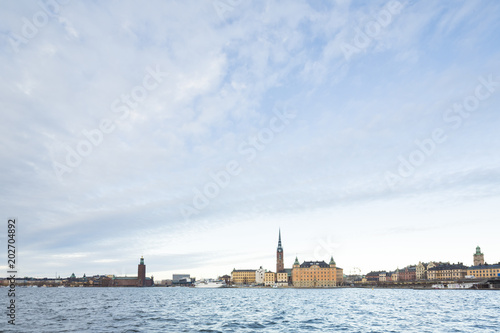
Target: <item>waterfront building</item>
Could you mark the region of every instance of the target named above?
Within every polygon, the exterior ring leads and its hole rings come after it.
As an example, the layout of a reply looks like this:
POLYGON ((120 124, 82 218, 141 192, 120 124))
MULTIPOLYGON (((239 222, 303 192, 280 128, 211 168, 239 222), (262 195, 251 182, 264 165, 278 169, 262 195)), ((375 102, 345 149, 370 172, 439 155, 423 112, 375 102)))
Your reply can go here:
POLYGON ((275 285, 276 279, 276 273, 272 272, 268 271, 270 272, 265 272, 264 281, 264 285, 267 286, 271 286, 275 285))
POLYGON ((476 252, 473 256, 473 260, 474 266, 478 266, 486 264, 485 263, 484 259, 484 255, 485 254, 481 253, 481 250, 479 246, 476 247, 476 252))
POLYGON ((144 263, 144 259, 141 255, 140 262, 138 265, 138 273, 137 277, 119 277, 113 276, 111 280, 111 286, 122 287, 142 287, 146 286, 148 287, 153 286, 154 282, 153 277, 147 279, 145 275, 146 273, 146 266, 144 263))
POLYGON ((285 268, 285 272, 287 273, 288 281, 288 285, 292 285, 292 268, 285 268))
POLYGON ((260 268, 256 270, 256 276, 255 280, 256 284, 260 285, 264 284, 265 270, 264 270, 261 265, 260 268))
POLYGON ((400 271, 398 267, 391 275, 391 280, 395 282, 399 281, 400 279, 399 280, 399 275, 400 271))
MULTIPOLYGON (((430 263, 423 263, 419 261, 418 265, 416 267, 416 279, 419 280, 423 280, 427 279, 427 271, 429 264, 430 263)), ((434 265, 433 266, 434 268, 434 265)))
POLYGON ((231 273, 231 277, 232 283, 237 284, 252 284, 256 283, 256 270, 250 270, 252 269, 244 270, 238 270, 234 269, 231 273))
POLYGON ((160 285, 162 286, 169 287, 173 286, 173 280, 171 279, 163 279, 165 280, 161 280, 160 285))
POLYGON ((404 268, 404 269, 400 271, 399 278, 400 281, 414 281, 416 278, 416 266, 408 266, 404 268))
POLYGON ((276 274, 276 284, 279 286, 288 286, 288 273, 285 271, 283 271, 276 274))
POLYGON ((365 278, 366 282, 378 282, 380 277, 380 271, 373 271, 366 274, 365 278))
POLYGON ((464 266, 463 263, 454 264, 450 264, 441 264, 431 268, 427 270, 427 275, 429 280, 459 280, 464 279, 467 274, 467 266, 464 266))
MULTIPOLYGON (((365 276, 365 282, 388 282, 397 281, 399 273, 394 272, 380 271, 372 271, 365 276)), ((339 282, 338 278, 336 282, 339 282)))
POLYGON ((173 274, 172 277, 172 282, 175 284, 177 284, 181 282, 190 282, 191 280, 190 274, 173 274), (182 281, 183 280, 185 281, 182 281))
POLYGON ((298 258, 296 258, 292 269, 292 281, 294 287, 333 287, 337 286, 337 271, 336 264, 332 256, 329 265, 324 261, 305 261, 301 264, 299 263, 298 258))
POLYGON ((224 281, 226 285, 230 285, 231 280, 231 276, 230 276, 226 274, 224 275, 218 279, 220 280, 224 280, 224 281))
POLYGON ((467 271, 467 276, 474 278, 489 278, 500 277, 500 262, 497 264, 490 265, 486 264, 473 266, 468 268, 467 271))
POLYGON ((427 266, 426 275, 426 279, 430 279, 429 276, 428 271, 432 268, 439 266, 446 265, 450 265, 450 262, 444 262, 438 261, 440 262, 429 262, 429 264, 427 266))
POLYGON ((190 275, 191 274, 173 274, 172 277, 172 285, 175 286, 179 286, 188 287, 193 286, 193 285, 195 278, 191 278, 190 275))
POLYGON ((331 260, 335 266, 336 276, 336 285, 338 286, 343 284, 344 278, 343 269, 339 267, 337 267, 335 262, 332 256, 331 260))

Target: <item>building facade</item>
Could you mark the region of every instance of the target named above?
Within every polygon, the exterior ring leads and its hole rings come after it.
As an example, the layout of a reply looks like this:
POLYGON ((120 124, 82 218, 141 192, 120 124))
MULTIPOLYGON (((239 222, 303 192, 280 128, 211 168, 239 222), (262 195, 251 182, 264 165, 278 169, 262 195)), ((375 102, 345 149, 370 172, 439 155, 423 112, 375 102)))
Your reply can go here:
POLYGON ((287 286, 288 286, 288 273, 285 271, 284 271, 276 274, 276 282, 277 286, 282 286, 280 287, 287 286))
POLYGON ((416 266, 408 266, 403 269, 399 271, 399 281, 412 281, 416 280, 416 266))
POLYGON ((329 264, 324 261, 305 261, 301 264, 299 263, 298 258, 296 258, 292 269, 292 282, 294 287, 333 287, 337 286, 337 273, 336 264, 332 257, 329 264))
MULTIPOLYGON (((344 280, 344 278, 343 269, 339 267, 335 267, 336 269, 336 286, 342 285, 344 280)), ((333 261, 333 258, 332 259, 333 261)))
POLYGON ((500 262, 497 264, 490 265, 486 264, 469 267, 467 270, 467 276, 474 278, 489 278, 500 277, 500 262))
POLYGON ((174 284, 178 284, 176 283, 191 281, 191 279, 190 274, 173 274, 172 276, 172 280, 174 284))
POLYGON ((366 274, 365 278, 366 282, 378 282, 380 278, 380 271, 373 271, 366 274))
POLYGON ((391 276, 391 280, 395 282, 399 281, 399 275, 400 271, 398 267, 394 272, 392 272, 391 276))
POLYGON ((264 270, 261 265, 260 268, 256 270, 256 276, 255 280, 256 284, 260 285, 264 284, 265 270, 264 270))
POLYGON ((252 284, 256 283, 256 270, 238 270, 234 269, 231 273, 231 279, 233 284, 252 284))
POLYGON ((429 280, 459 280, 464 279, 467 274, 467 266, 464 266, 462 262, 457 264, 441 264, 431 268, 427 270, 427 275, 429 280))
POLYGON ((425 263, 419 262, 417 266, 416 267, 416 279, 419 280, 423 280, 427 279, 427 269, 428 263, 425 263))
POLYGON ((264 281, 264 285, 267 286, 274 286, 276 282, 276 273, 272 272, 265 272, 264 281))

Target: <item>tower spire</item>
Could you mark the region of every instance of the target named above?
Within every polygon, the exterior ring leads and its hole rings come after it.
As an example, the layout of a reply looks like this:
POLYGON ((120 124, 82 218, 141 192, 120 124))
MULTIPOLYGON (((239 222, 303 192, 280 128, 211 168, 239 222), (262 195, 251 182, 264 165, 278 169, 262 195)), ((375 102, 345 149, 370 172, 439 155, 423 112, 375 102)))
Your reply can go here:
POLYGON ((281 232, 279 228, 279 234, 278 247, 278 251, 282 252, 282 248, 281 237, 281 232))
POLYGON ((281 231, 279 228, 279 237, 277 251, 277 256, 276 273, 283 272, 284 270, 284 257, 282 245, 281 240, 281 231))

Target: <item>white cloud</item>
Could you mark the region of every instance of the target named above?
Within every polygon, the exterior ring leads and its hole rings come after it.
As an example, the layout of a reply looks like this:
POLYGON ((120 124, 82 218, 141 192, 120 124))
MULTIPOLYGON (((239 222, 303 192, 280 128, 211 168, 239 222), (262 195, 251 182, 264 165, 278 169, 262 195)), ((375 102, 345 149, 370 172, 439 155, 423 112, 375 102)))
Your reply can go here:
MULTIPOLYGON (((17 52, 12 51, 8 33, 22 34, 23 19, 40 10, 36 2, 6 5, 0 16, 3 37, 0 50, 0 106, 2 110, 0 164, 1 210, 21 219, 20 239, 27 252, 22 261, 27 275, 52 275, 55 267, 63 276, 79 269, 88 273, 135 273, 137 258, 144 254, 150 271, 159 272, 158 279, 178 269, 207 277, 224 274, 234 267, 263 265, 272 269, 277 227, 281 226, 287 235, 286 255, 297 253, 305 260, 314 254, 318 233, 328 235, 339 247, 334 256, 341 267, 371 267, 360 248, 371 247, 381 236, 385 245, 379 251, 383 268, 412 262, 421 253, 408 250, 396 258, 386 257, 392 248, 391 236, 407 242, 429 230, 438 236, 446 233, 452 220, 465 224, 475 216, 492 228, 497 212, 491 203, 498 198, 498 115, 498 90, 454 132, 442 121, 445 110, 474 91, 479 76, 498 75, 497 5, 408 3, 367 47, 347 61, 340 47, 386 5, 384 1, 362 5, 338 1, 330 6, 306 2, 282 3, 241 3, 222 21, 210 1, 193 5, 187 2, 69 3, 17 52), (112 103, 131 94, 133 88, 142 85, 149 66, 168 73, 161 83, 116 126, 73 171, 58 179, 52 163, 66 163, 67 147, 75 150, 86 137, 81 131, 99 128, 101 119, 117 119, 121 114, 112 112, 112 103), (398 168, 398 156, 408 154, 437 127, 447 128, 449 139, 394 191, 387 188, 383 174, 398 168), (186 221, 178 208, 192 203, 196 191, 212 181, 211 173, 222 171, 230 160, 237 160, 243 170, 206 207, 186 221), (258 150, 252 162, 237 147, 259 137, 277 111, 294 110, 298 116, 258 150), (54 258, 48 268, 39 263, 43 257, 54 258), (360 228, 364 230, 359 239, 354 236, 360 228)), ((470 236, 474 242, 488 247, 492 254, 500 251, 494 240, 479 233, 470 236)), ((442 253, 446 258, 469 244, 458 242, 442 253)), ((453 233, 462 240, 465 226, 453 233)))

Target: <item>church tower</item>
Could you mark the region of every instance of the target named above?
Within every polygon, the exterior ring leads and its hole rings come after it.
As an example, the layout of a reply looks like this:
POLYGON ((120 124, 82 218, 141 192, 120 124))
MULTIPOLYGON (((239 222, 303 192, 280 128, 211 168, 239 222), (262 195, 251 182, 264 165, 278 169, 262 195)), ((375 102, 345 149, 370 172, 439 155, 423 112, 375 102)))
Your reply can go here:
POLYGON ((145 284, 146 279, 145 275, 146 273, 146 267, 144 263, 144 259, 141 255, 140 263, 138 266, 138 276, 137 280, 138 286, 143 287, 145 284))
POLYGON ((279 238, 277 250, 277 254, 276 273, 278 273, 284 271, 284 257, 283 250, 281 242, 281 232, 279 229, 279 238))
POLYGON ((484 265, 484 255, 485 254, 481 253, 481 250, 479 246, 476 247, 476 252, 473 256, 473 257, 474 266, 484 265))

